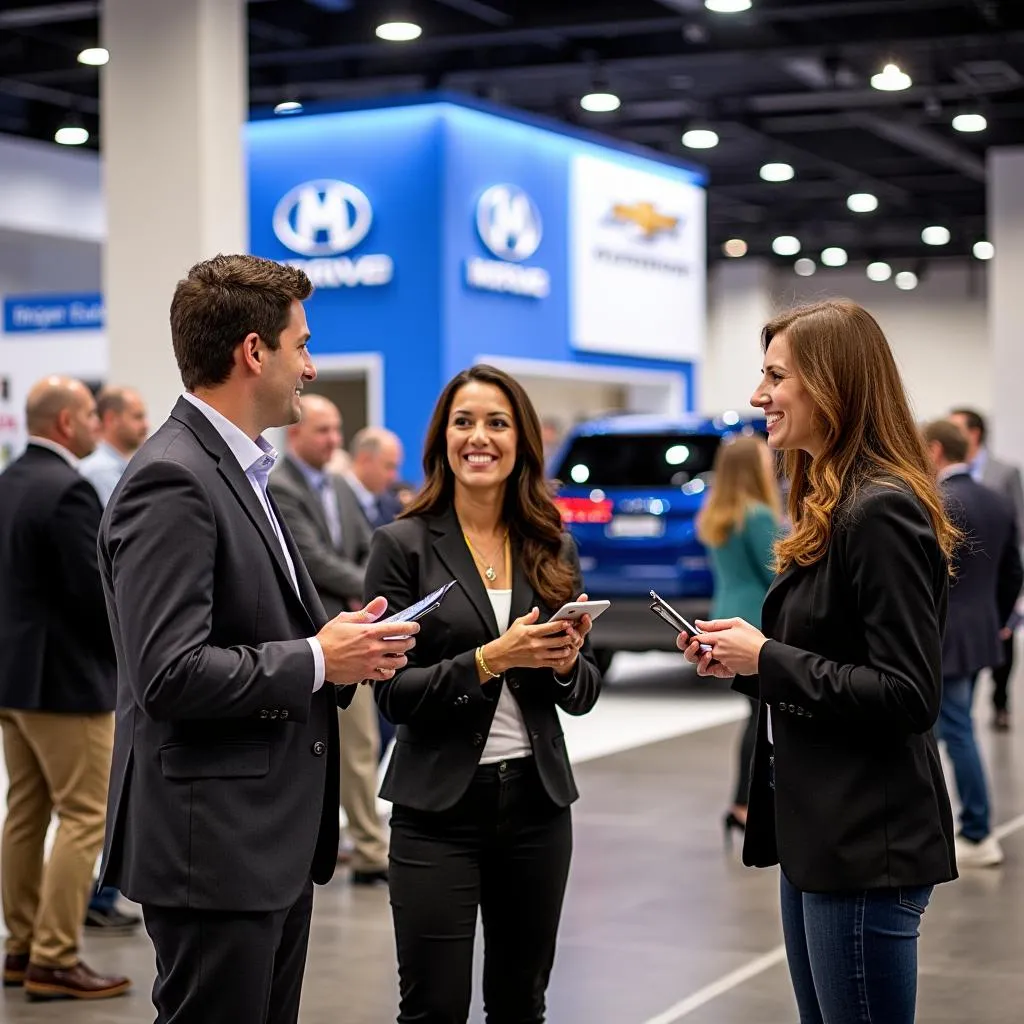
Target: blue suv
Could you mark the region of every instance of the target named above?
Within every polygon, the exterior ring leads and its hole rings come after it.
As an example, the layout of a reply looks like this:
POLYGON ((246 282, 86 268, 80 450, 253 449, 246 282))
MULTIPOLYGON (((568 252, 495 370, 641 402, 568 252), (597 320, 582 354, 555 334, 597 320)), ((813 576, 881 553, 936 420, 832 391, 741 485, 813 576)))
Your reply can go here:
POLYGON ((695 536, 695 519, 711 481, 714 458, 722 439, 733 434, 764 433, 764 419, 741 419, 737 413, 725 413, 721 418, 624 415, 586 422, 575 427, 551 461, 557 491, 555 501, 577 544, 587 592, 594 599, 611 599, 612 605, 595 626, 591 637, 601 668, 606 668, 615 650, 673 650, 675 637, 670 627, 649 611, 651 589, 657 592, 689 619, 707 616, 713 587, 707 552, 695 536))

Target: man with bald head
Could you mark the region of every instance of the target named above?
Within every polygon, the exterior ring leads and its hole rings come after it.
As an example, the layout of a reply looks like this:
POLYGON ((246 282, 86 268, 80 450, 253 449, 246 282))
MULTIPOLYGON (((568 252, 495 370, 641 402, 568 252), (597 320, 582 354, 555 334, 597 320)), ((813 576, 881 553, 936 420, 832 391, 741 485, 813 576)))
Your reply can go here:
POLYGON ((79 957, 80 935, 95 863, 102 844, 112 743, 116 680, 114 651, 103 598, 97 554, 101 507, 94 489, 78 472, 79 461, 95 449, 99 427, 94 398, 81 381, 49 376, 30 389, 26 410, 29 439, 27 450, 0 475, 0 725, 9 780, 8 809, 0 852, 0 886, 7 931, 3 979, 6 986, 23 986, 30 998, 103 998, 122 994, 131 986, 127 978, 99 975, 79 957), (44 842, 53 813, 59 824, 49 860, 44 863, 44 842))
MULTIPOLYGON (((362 606, 365 565, 368 557, 372 532, 355 495, 344 479, 326 468, 343 442, 341 415, 336 405, 321 395, 302 396, 300 421, 288 429, 288 454, 270 478, 270 487, 328 615, 362 606)), ((352 883, 370 885, 387 880, 387 844, 376 806, 380 736, 375 705, 370 687, 359 687, 348 709, 339 718, 341 744, 340 796, 353 846, 352 883)))
POLYGON ((79 470, 94 485, 102 504, 106 505, 131 458, 145 440, 149 430, 145 406, 139 394, 129 387, 104 387, 98 395, 96 402, 100 425, 100 439, 95 451, 84 460, 79 470))

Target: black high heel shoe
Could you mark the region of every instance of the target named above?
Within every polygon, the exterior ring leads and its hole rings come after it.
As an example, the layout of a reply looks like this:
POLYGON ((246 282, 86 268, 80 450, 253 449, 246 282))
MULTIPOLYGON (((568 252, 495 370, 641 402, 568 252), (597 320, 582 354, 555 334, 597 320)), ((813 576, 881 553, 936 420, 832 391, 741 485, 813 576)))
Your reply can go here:
POLYGON ((738 817, 731 809, 723 818, 723 825, 725 846, 728 850, 732 850, 732 832, 734 829, 740 832, 741 834, 745 832, 745 822, 738 817))

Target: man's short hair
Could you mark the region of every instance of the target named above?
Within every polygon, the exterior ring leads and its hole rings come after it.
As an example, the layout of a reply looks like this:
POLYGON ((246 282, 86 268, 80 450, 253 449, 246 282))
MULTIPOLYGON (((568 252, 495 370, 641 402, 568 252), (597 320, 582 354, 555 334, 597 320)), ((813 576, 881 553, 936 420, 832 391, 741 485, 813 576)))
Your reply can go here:
POLYGON ((227 380, 232 369, 234 349, 250 334, 255 332, 271 350, 278 349, 280 336, 287 324, 292 301, 308 299, 313 285, 302 270, 250 255, 219 255, 192 266, 186 279, 178 282, 170 309, 172 344, 184 387, 188 390, 219 385, 227 380))
POLYGON ((987 426, 986 421, 982 415, 975 410, 968 408, 957 408, 952 411, 951 415, 957 415, 963 417, 968 428, 973 431, 978 431, 980 443, 984 444, 987 434, 987 426))
POLYGON ((946 419, 940 419, 927 424, 923 431, 923 437, 927 443, 937 442, 942 450, 945 460, 952 464, 966 462, 969 444, 966 437, 957 425, 946 419))
POLYGON ((128 388, 113 386, 106 386, 101 389, 96 398, 97 413, 101 421, 109 411, 120 416, 124 411, 127 403, 128 388))
POLYGON ((371 455, 375 455, 379 453, 386 440, 397 440, 397 435, 385 428, 371 426, 362 428, 354 435, 350 444, 350 454, 354 457, 364 453, 371 455))

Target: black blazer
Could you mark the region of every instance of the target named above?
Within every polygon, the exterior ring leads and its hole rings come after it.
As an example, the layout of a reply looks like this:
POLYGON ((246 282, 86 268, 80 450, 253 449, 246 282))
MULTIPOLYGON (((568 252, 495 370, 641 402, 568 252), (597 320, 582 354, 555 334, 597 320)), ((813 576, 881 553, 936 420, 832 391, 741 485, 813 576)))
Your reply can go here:
POLYGON ((941 701, 941 634, 947 611, 948 570, 925 509, 904 484, 866 483, 836 516, 826 555, 809 567, 792 566, 778 577, 765 598, 762 621, 768 641, 761 650, 758 677, 737 677, 734 687, 761 701, 744 846, 744 863, 760 867, 779 863, 789 880, 802 891, 823 892, 934 884, 956 878, 951 810, 932 729, 941 701), (770 708, 775 748, 768 743, 766 708, 770 708), (774 790, 770 761, 774 752, 774 790))
MULTIPOLYGON (((442 811, 454 805, 466 791, 477 767, 500 693, 501 679, 480 684, 475 659, 475 649, 499 636, 493 610, 453 510, 438 515, 401 519, 375 532, 366 578, 366 596, 384 594, 393 610, 400 610, 453 579, 458 580, 439 608, 424 618, 407 666, 391 680, 375 684, 376 699, 385 717, 397 725, 395 747, 380 794, 388 800, 421 810, 442 811)), ((576 716, 592 709, 601 689, 601 677, 587 641, 579 659, 574 684, 562 687, 550 670, 512 669, 503 677, 521 708, 541 781, 554 804, 566 807, 578 797, 555 705, 576 716)), ((557 609, 547 608, 531 588, 513 547, 513 580, 510 622, 539 605, 542 621, 557 609)), ((566 556, 579 574, 575 548, 567 537, 566 556)))
POLYGON ((943 639, 943 674, 947 677, 973 676, 984 668, 998 666, 1003 662, 1003 645, 997 634, 1010 616, 1024 580, 1016 525, 1012 509, 1003 496, 975 481, 966 470, 948 477, 941 486, 948 513, 966 536, 957 553, 949 601, 949 615, 943 639))
POLYGON ((108 503, 101 526, 100 559, 118 666, 117 712, 102 877, 137 902, 175 908, 229 911, 273 911, 293 905, 311 876, 318 883, 329 881, 336 863, 338 832, 338 703, 351 698, 351 688, 335 689, 329 682, 313 694, 314 657, 307 641, 327 619, 283 518, 279 517, 299 583, 296 593, 268 517, 230 449, 200 411, 181 398, 167 420, 136 454, 108 503))
POLYGON ((115 701, 116 677, 113 647, 102 594, 96 547, 102 508, 93 486, 57 453, 32 443, 0 476, 0 704, 2 708, 63 713, 112 712, 115 701))

